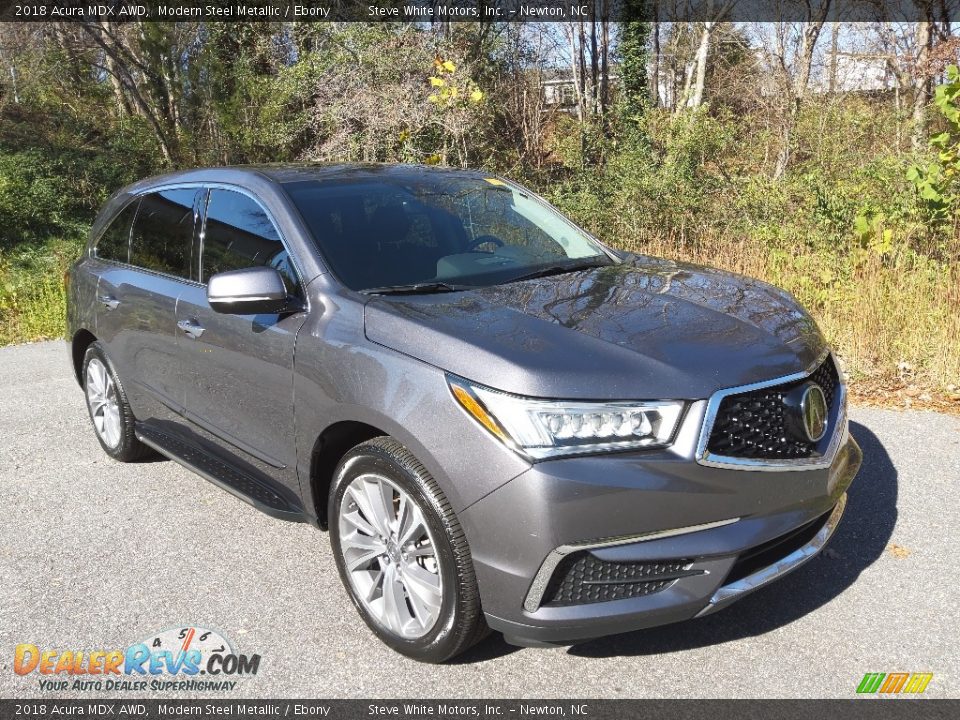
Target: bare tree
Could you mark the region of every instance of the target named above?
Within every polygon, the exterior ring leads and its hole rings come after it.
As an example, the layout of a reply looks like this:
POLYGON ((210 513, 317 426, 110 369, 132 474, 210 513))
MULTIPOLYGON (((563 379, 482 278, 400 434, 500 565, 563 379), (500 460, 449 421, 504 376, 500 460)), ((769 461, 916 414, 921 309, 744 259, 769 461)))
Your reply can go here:
POLYGON ((780 132, 780 146, 773 172, 773 178, 779 178, 786 172, 791 156, 793 130, 809 88, 816 48, 831 7, 831 0, 814 1, 806 0, 806 19, 801 22, 777 22, 772 26, 773 37, 763 29, 759 32, 764 60, 772 76, 772 87, 780 132))
POLYGON ((919 150, 926 141, 926 110, 930 100, 931 79, 928 72, 928 58, 933 35, 932 6, 930 2, 921 0, 925 20, 917 23, 915 36, 916 40, 915 45, 917 50, 914 77, 914 96, 913 101, 911 143, 914 150, 919 150))
POLYGON ((684 84, 680 99, 676 104, 674 110, 678 111, 684 108, 696 108, 702 106, 705 95, 705 89, 712 38, 719 22, 725 17, 736 4, 738 0, 726 0, 719 4, 715 4, 714 0, 707 0, 705 9, 708 20, 696 24, 698 39, 695 52, 686 64, 684 72, 684 84))

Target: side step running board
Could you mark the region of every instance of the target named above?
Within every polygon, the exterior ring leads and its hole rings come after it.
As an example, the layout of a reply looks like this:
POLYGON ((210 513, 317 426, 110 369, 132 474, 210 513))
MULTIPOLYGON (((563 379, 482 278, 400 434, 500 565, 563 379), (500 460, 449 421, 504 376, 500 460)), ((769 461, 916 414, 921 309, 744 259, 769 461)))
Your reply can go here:
POLYGON ((137 423, 135 431, 141 442, 270 516, 293 522, 307 522, 302 510, 259 480, 233 466, 213 457, 179 438, 148 425, 137 423))

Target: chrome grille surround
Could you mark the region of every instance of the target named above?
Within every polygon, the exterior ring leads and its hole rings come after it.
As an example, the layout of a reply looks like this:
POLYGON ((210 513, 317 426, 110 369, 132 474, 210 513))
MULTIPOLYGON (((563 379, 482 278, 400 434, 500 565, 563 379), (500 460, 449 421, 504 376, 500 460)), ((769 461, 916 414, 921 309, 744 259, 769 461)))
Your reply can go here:
POLYGON ((825 351, 805 371, 757 383, 720 390, 713 394, 709 400, 698 443, 695 458, 700 465, 728 469, 766 471, 814 470, 829 468, 848 435, 846 385, 838 364, 829 351, 825 351), (834 363, 838 380, 830 410, 828 435, 823 441, 826 445, 822 453, 800 458, 754 458, 723 455, 710 452, 708 448, 718 413, 724 400, 730 396, 739 395, 805 380, 814 376, 828 358, 834 363))

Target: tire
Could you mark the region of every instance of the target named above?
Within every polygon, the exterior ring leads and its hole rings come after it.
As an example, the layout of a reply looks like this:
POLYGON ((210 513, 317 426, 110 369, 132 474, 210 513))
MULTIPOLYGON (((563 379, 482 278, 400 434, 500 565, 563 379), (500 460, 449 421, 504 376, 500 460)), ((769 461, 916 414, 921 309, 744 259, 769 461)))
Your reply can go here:
POLYGON ((342 458, 335 472, 328 499, 329 528, 333 552, 342 581, 361 617, 380 639, 395 650, 420 662, 441 663, 468 649, 489 632, 482 613, 478 589, 469 548, 461 526, 440 488, 419 461, 401 444, 389 437, 379 437, 354 447, 342 458), (379 501, 382 511, 378 513, 373 504, 379 501))
POLYGON ((88 412, 97 438, 104 451, 111 457, 121 462, 133 462, 150 454, 150 449, 137 439, 134 428, 135 419, 121 382, 99 342, 93 342, 86 351, 83 362, 83 385, 88 412))

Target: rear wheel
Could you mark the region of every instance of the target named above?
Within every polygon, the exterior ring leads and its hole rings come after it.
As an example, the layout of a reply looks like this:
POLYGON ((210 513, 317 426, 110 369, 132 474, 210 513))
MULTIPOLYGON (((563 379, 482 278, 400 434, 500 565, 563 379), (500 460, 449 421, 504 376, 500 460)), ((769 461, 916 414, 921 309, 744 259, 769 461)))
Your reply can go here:
POLYGON ((359 445, 348 452, 339 465, 330 491, 329 508, 331 541, 341 578, 364 621, 384 642, 405 655, 425 662, 443 662, 471 646, 486 634, 471 558, 463 531, 445 496, 425 469, 400 443, 384 436, 359 445))
POLYGON ((139 459, 148 453, 149 449, 138 440, 134 431, 134 417, 121 384, 99 342, 94 342, 89 346, 84 357, 83 368, 84 388, 88 410, 97 438, 105 452, 116 460, 127 462, 139 459))

